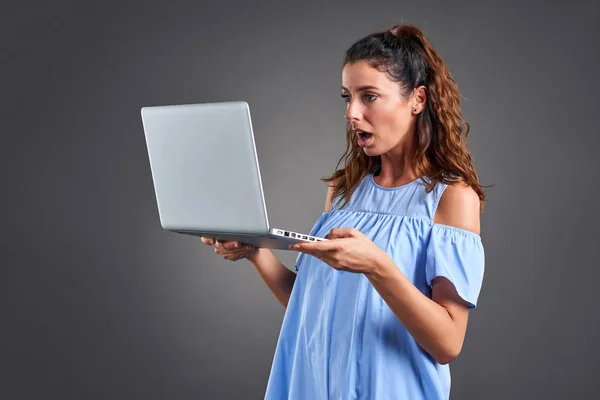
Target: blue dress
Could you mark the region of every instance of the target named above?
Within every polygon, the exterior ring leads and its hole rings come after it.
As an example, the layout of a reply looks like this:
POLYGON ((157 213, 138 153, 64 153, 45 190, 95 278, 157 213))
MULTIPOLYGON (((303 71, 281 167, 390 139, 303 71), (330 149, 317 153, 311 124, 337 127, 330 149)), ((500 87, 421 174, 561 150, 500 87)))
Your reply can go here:
MULTIPOLYGON (((270 400, 371 399, 379 400, 416 399, 449 399, 451 380, 449 366, 439 364, 418 345, 364 275, 336 270, 314 257, 301 252, 296 263, 297 276, 285 314, 276 349, 265 397, 270 400)), ((354 227, 367 236, 390 256, 403 273, 422 293, 431 298, 431 281, 438 276, 444 276, 454 284, 459 295, 474 308, 482 285, 484 266, 484 251, 480 236, 469 231, 433 222, 439 200, 446 186, 440 183, 428 194, 420 179, 399 187, 387 188, 378 185, 370 173, 360 182, 348 204, 342 210, 337 207, 339 199, 335 199, 331 211, 323 213, 314 226, 310 235, 325 236, 332 228, 354 227)))

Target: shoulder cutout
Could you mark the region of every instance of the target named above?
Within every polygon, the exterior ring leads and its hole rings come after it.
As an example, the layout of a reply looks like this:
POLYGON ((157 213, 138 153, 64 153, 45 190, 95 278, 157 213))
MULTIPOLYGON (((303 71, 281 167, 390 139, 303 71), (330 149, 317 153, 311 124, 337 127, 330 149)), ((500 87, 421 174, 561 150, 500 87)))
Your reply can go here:
POLYGON ((446 186, 439 202, 434 218, 434 223, 443 224, 470 231, 480 235, 480 200, 476 192, 469 186, 464 183, 460 182, 446 186))
POLYGON ((330 185, 328 185, 328 189, 326 197, 325 210, 327 212, 329 212, 331 209, 333 201, 334 191, 334 187, 330 185))

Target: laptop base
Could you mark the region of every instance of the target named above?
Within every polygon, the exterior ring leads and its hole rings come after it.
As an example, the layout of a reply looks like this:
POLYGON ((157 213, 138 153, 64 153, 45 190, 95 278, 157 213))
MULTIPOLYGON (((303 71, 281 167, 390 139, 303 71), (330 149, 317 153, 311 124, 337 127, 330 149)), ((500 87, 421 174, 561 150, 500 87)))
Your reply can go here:
POLYGON ((277 229, 271 229, 271 233, 267 235, 250 235, 226 233, 211 233, 192 231, 173 230, 173 232, 188 235, 200 237, 208 237, 225 241, 235 241, 246 244, 250 244, 262 248, 285 250, 290 250, 288 245, 298 242, 306 242, 325 241, 326 239, 285 230, 277 229))

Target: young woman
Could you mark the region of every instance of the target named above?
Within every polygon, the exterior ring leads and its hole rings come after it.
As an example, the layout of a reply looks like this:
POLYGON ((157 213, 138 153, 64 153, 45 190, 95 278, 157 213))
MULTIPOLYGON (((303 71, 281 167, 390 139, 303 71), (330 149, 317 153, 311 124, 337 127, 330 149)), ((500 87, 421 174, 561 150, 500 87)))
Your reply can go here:
POLYGON ((470 127, 461 116, 458 88, 440 56, 419 29, 410 25, 397 25, 388 30, 372 34, 356 42, 347 50, 342 71, 342 98, 347 102, 347 148, 334 174, 325 180, 329 185, 325 210, 310 235, 326 236, 329 241, 303 243, 291 247, 299 252, 295 274, 283 266, 270 251, 232 242, 216 243, 212 239, 202 238, 204 243, 214 246, 217 253, 229 260, 248 258, 278 300, 287 307, 265 397, 273 399, 448 399, 450 390, 449 363, 459 355, 464 341, 469 311, 475 307, 482 283, 484 268, 484 251, 479 233, 484 196, 465 142, 470 127))

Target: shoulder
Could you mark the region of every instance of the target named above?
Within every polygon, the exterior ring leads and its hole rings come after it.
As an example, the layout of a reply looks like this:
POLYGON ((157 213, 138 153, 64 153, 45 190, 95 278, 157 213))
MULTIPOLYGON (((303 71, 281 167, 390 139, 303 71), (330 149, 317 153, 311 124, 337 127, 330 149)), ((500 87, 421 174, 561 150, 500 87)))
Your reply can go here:
POLYGON ((334 194, 335 187, 330 183, 329 182, 326 198, 325 207, 325 211, 328 212, 330 211, 332 206, 334 194))
POLYGON ((480 235, 480 200, 476 192, 468 185, 462 182, 457 182, 446 187, 440 199, 434 218, 434 223, 443 224, 470 231, 480 235))

